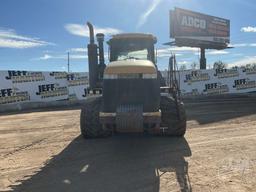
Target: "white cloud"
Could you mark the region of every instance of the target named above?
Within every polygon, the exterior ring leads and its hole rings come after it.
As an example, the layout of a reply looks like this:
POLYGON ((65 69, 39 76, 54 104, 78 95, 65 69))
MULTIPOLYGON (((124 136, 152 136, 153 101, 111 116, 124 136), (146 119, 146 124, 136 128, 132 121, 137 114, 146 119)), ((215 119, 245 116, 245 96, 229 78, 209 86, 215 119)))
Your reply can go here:
MULTIPOLYGON (((230 53, 228 51, 220 50, 209 50, 211 51, 206 51, 206 55, 225 55, 230 53)), ((196 55, 200 55, 200 52, 195 52, 197 53, 193 53, 196 55)))
POLYGON ((188 61, 179 61, 178 64, 181 65, 185 65, 189 63, 188 61))
MULTIPOLYGON (((156 56, 159 58, 166 58, 164 57, 168 58, 172 55, 170 54, 165 54, 161 53, 156 56)), ((181 54, 176 55, 178 54, 175 55, 177 56, 181 56, 181 54)))
POLYGON ((198 48, 184 47, 169 47, 167 48, 161 48, 157 50, 157 55, 159 58, 164 57, 170 57, 173 52, 176 56, 182 56, 183 54, 183 52, 198 52, 199 49, 198 48))
POLYGON ((53 55, 45 54, 41 57, 33 59, 34 60, 43 60, 58 59, 67 59, 67 55, 53 55))
POLYGON ((50 45, 54 45, 55 44, 51 43, 44 41, 40 40, 37 38, 28 37, 19 35, 13 30, 9 29, 0 29, 0 47, 5 48, 16 48, 20 49, 37 47, 50 45))
POLYGON ((240 66, 244 66, 248 64, 256 63, 256 56, 250 56, 248 57, 248 56, 242 59, 228 64, 228 67, 240 66))
POLYGON ((239 43, 237 44, 229 44, 230 47, 236 47, 234 48, 241 47, 255 47, 256 45, 256 43, 239 43))
POLYGON ((234 54, 231 55, 238 57, 236 56, 243 56, 245 54, 239 53, 236 53, 234 54))
POLYGON ((170 54, 171 52, 175 52, 174 53, 179 51, 180 52, 196 52, 200 49, 192 47, 169 47, 167 48, 161 48, 156 51, 159 53, 168 53, 170 54))
POLYGON ((256 27, 250 26, 246 27, 242 27, 241 30, 243 32, 256 32, 256 27))
MULTIPOLYGON (((169 57, 168 58, 172 55, 171 54, 170 52, 163 53, 165 52, 158 52, 157 55, 158 59, 159 58, 169 57)), ((178 53, 175 54, 176 57, 181 56, 184 54, 178 53)))
POLYGON ((52 56, 48 54, 45 54, 45 55, 39 58, 39 60, 47 60, 52 58, 52 56))
MULTIPOLYGON (((183 55, 182 52, 191 52, 195 54, 195 55, 199 55, 200 54, 199 49, 200 48, 186 47, 171 47, 167 48, 163 48, 158 50, 158 56, 161 57, 170 56, 171 53, 177 53, 174 55, 179 56, 183 55)), ((209 55, 220 55, 229 54, 229 52, 228 51, 220 50, 214 50, 212 51, 207 51, 206 54, 209 55)))
MULTIPOLYGON (((67 55, 53 55, 45 54, 41 57, 33 59, 36 60, 45 60, 56 59, 67 60, 67 55)), ((70 54, 70 59, 87 59, 88 57, 87 55, 79 54, 70 54)))
POLYGON ((153 0, 152 2, 146 11, 141 15, 137 24, 137 28, 141 27, 144 23, 146 23, 148 18, 153 11, 155 10, 162 0, 153 0))
MULTIPOLYGON (((74 35, 86 37, 89 37, 89 30, 87 26, 86 25, 76 24, 66 24, 65 27, 66 30, 70 33, 74 35)), ((119 33, 123 32, 122 31, 118 29, 112 28, 106 27, 108 28, 102 28, 95 26, 94 25, 94 30, 95 34, 100 33, 104 33, 106 35, 111 35, 119 33)))
POLYGON ((195 52, 199 51, 199 48, 187 47, 170 47, 172 48, 167 48, 171 51, 183 51, 186 52, 184 51, 189 52, 195 52))
POLYGON ((220 50, 213 50, 215 51, 210 51, 205 54, 212 55, 222 55, 229 54, 229 52, 228 51, 220 50))
POLYGON ((47 53, 48 54, 54 52, 51 50, 44 50, 43 53, 47 53))
POLYGON ((72 48, 68 51, 73 52, 87 52, 87 49, 85 48, 72 48))
POLYGON ((198 52, 199 49, 198 48, 186 47, 169 47, 167 48, 161 48, 157 50, 158 56, 165 55, 171 56, 170 55, 172 54, 170 53, 175 53, 177 57, 178 56, 184 55, 178 52, 198 52))
POLYGON ((229 44, 230 47, 247 47, 249 45, 245 43, 239 43, 237 44, 229 44))
POLYGON ((76 54, 74 55, 70 55, 70 59, 86 59, 89 57, 86 55, 82 55, 76 54))

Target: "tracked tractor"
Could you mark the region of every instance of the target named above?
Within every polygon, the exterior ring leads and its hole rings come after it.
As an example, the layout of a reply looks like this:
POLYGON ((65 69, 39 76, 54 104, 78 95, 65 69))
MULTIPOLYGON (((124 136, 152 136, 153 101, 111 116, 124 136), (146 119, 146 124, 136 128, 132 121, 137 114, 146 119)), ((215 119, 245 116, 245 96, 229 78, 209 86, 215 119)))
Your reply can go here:
POLYGON ((82 107, 80 119, 81 134, 86 138, 93 138, 104 137, 120 133, 142 133, 155 135, 178 136, 184 136, 186 129, 186 116, 184 107, 179 96, 179 89, 177 77, 174 69, 176 59, 172 56, 170 59, 168 74, 168 82, 163 78, 156 65, 156 52, 154 46, 157 41, 155 37, 151 34, 129 33, 113 35, 108 42, 109 50, 109 64, 105 66, 104 45, 103 47, 104 35, 100 33, 96 35, 98 44, 95 43, 93 26, 89 23, 87 23, 90 33, 90 42, 88 46, 89 82, 86 104, 82 107))

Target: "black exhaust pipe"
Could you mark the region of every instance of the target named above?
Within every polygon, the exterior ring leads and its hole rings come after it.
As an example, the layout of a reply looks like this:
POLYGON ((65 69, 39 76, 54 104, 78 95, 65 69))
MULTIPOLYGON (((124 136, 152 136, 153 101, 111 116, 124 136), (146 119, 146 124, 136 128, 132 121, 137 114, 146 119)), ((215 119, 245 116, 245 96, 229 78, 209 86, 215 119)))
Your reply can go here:
POLYGON ((96 34, 96 35, 98 43, 99 53, 99 77, 100 83, 103 79, 103 75, 105 67, 106 67, 104 59, 104 44, 103 46, 104 39, 104 35, 103 33, 100 33, 96 34))
POLYGON ((94 41, 94 30, 92 24, 89 22, 87 22, 87 25, 89 29, 90 37, 90 42, 87 46, 88 50, 88 56, 89 74, 89 83, 90 89, 93 89, 97 87, 98 77, 98 59, 97 50, 97 46, 94 41))
POLYGON ((87 25, 89 29, 90 40, 90 44, 94 44, 94 30, 93 25, 89 22, 87 22, 87 25))
POLYGON ((103 44, 104 40, 104 35, 103 33, 100 33, 96 34, 96 35, 98 43, 99 51, 99 63, 100 65, 104 65, 105 64, 104 59, 104 48, 103 44))

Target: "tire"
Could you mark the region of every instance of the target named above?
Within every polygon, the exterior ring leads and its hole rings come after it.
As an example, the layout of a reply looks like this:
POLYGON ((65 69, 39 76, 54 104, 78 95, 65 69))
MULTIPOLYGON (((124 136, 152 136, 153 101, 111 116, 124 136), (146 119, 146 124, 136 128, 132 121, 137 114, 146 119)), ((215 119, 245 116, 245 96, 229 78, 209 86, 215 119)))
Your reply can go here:
POLYGON ((101 97, 99 98, 95 98, 91 101, 90 101, 82 107, 80 117, 80 125, 81 135, 85 138, 99 138, 106 137, 110 135, 110 132, 106 130, 104 130, 102 124, 100 124, 99 117, 99 113, 101 108, 101 104, 102 100, 101 97))
POLYGON ((184 104, 182 102, 178 101, 178 105, 176 106, 176 103, 174 99, 175 98, 164 96, 161 97, 160 107, 162 114, 161 118, 162 122, 161 123, 161 127, 168 127, 167 131, 163 134, 169 136, 176 136, 180 137, 184 136, 184 135, 186 131, 186 116, 184 104), (178 106, 179 109, 177 109, 177 106, 178 106), (178 113, 179 111, 179 115, 178 113))

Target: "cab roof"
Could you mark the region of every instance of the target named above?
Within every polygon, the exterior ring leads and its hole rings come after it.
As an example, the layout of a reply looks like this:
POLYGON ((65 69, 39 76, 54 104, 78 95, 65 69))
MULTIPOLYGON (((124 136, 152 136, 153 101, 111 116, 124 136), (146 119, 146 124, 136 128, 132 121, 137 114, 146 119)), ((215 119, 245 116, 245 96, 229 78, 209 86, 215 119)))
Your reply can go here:
POLYGON ((109 41, 111 44, 111 41, 120 40, 127 40, 125 39, 129 40, 133 39, 144 40, 151 40, 155 43, 157 42, 157 38, 151 34, 139 33, 123 33, 121 34, 117 34, 112 36, 112 37, 109 41))

